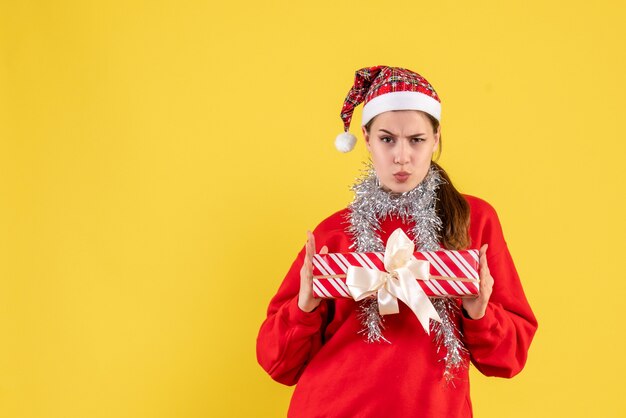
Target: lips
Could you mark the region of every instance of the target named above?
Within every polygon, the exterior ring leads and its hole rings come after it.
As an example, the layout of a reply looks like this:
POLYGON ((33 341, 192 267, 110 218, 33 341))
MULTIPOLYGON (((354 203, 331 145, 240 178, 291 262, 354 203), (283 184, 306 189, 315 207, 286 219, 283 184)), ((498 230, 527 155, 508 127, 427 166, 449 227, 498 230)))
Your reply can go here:
POLYGON ((407 181, 411 174, 407 172, 402 171, 400 172, 394 173, 393 175, 397 182, 398 182, 402 183, 407 181))

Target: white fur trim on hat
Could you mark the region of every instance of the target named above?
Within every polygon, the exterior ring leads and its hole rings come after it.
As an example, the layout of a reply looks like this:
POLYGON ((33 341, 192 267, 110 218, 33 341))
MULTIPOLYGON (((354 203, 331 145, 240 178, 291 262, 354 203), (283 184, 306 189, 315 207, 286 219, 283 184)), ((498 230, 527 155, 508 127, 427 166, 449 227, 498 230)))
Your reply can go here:
POLYGON ((352 150, 355 146, 357 139, 354 135, 349 132, 344 132, 336 136, 335 142, 335 146, 340 152, 346 153, 352 150))
POLYGON ((387 111, 398 110, 419 110, 429 114, 440 121, 441 115, 441 103, 435 99, 425 94, 418 92, 404 91, 383 94, 372 99, 368 103, 364 105, 362 113, 362 126, 364 126, 377 115, 387 111))

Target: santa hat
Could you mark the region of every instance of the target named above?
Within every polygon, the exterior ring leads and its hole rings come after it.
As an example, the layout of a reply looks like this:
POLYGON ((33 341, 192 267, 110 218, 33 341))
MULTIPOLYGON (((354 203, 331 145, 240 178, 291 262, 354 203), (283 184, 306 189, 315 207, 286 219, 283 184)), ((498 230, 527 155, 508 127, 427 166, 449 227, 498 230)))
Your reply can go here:
POLYGON ((342 108, 341 115, 344 125, 344 132, 336 136, 335 145, 340 152, 348 152, 352 150, 356 142, 356 138, 349 130, 354 108, 363 102, 362 121, 361 126, 364 126, 376 116, 386 111, 399 110, 420 110, 440 120, 441 114, 441 105, 439 97, 429 82, 419 74, 403 68, 382 66, 361 68, 356 72, 354 84, 348 93, 342 108))

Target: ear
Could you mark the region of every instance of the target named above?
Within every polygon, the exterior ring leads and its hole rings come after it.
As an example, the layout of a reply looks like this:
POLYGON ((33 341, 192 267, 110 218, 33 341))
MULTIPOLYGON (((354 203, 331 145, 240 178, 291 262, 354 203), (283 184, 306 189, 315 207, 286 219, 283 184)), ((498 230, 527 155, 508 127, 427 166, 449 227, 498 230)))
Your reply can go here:
POLYGON ((433 148, 433 153, 436 152, 437 148, 439 144, 441 133, 441 126, 439 125, 434 135, 435 140, 433 148))
POLYGON ((364 126, 362 128, 362 132, 365 140, 366 146, 368 151, 371 151, 370 146, 370 139, 369 134, 364 126))

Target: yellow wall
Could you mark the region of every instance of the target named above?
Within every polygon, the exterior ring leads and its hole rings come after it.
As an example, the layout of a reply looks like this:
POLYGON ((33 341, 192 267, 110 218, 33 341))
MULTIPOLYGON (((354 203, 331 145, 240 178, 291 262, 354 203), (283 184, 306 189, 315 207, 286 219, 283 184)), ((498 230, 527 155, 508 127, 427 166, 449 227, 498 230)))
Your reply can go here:
POLYGON ((283 416, 292 390, 273 382, 255 362, 255 338, 267 304, 311 227, 352 198, 348 188, 367 156, 362 144, 350 156, 336 153, 331 142, 342 127, 338 114, 356 68, 382 63, 416 69, 432 82, 443 100, 444 149, 441 161, 464 192, 483 197, 496 207, 540 327, 525 371, 514 380, 488 379, 473 372, 472 393, 477 417, 625 417, 623 300, 626 290, 621 255, 626 231, 624 193, 625 8, 616 1, 396 2, 383 11, 379 1, 264 2, 160 1, 6 1, 0 4, 0 416, 12 418, 283 416))

